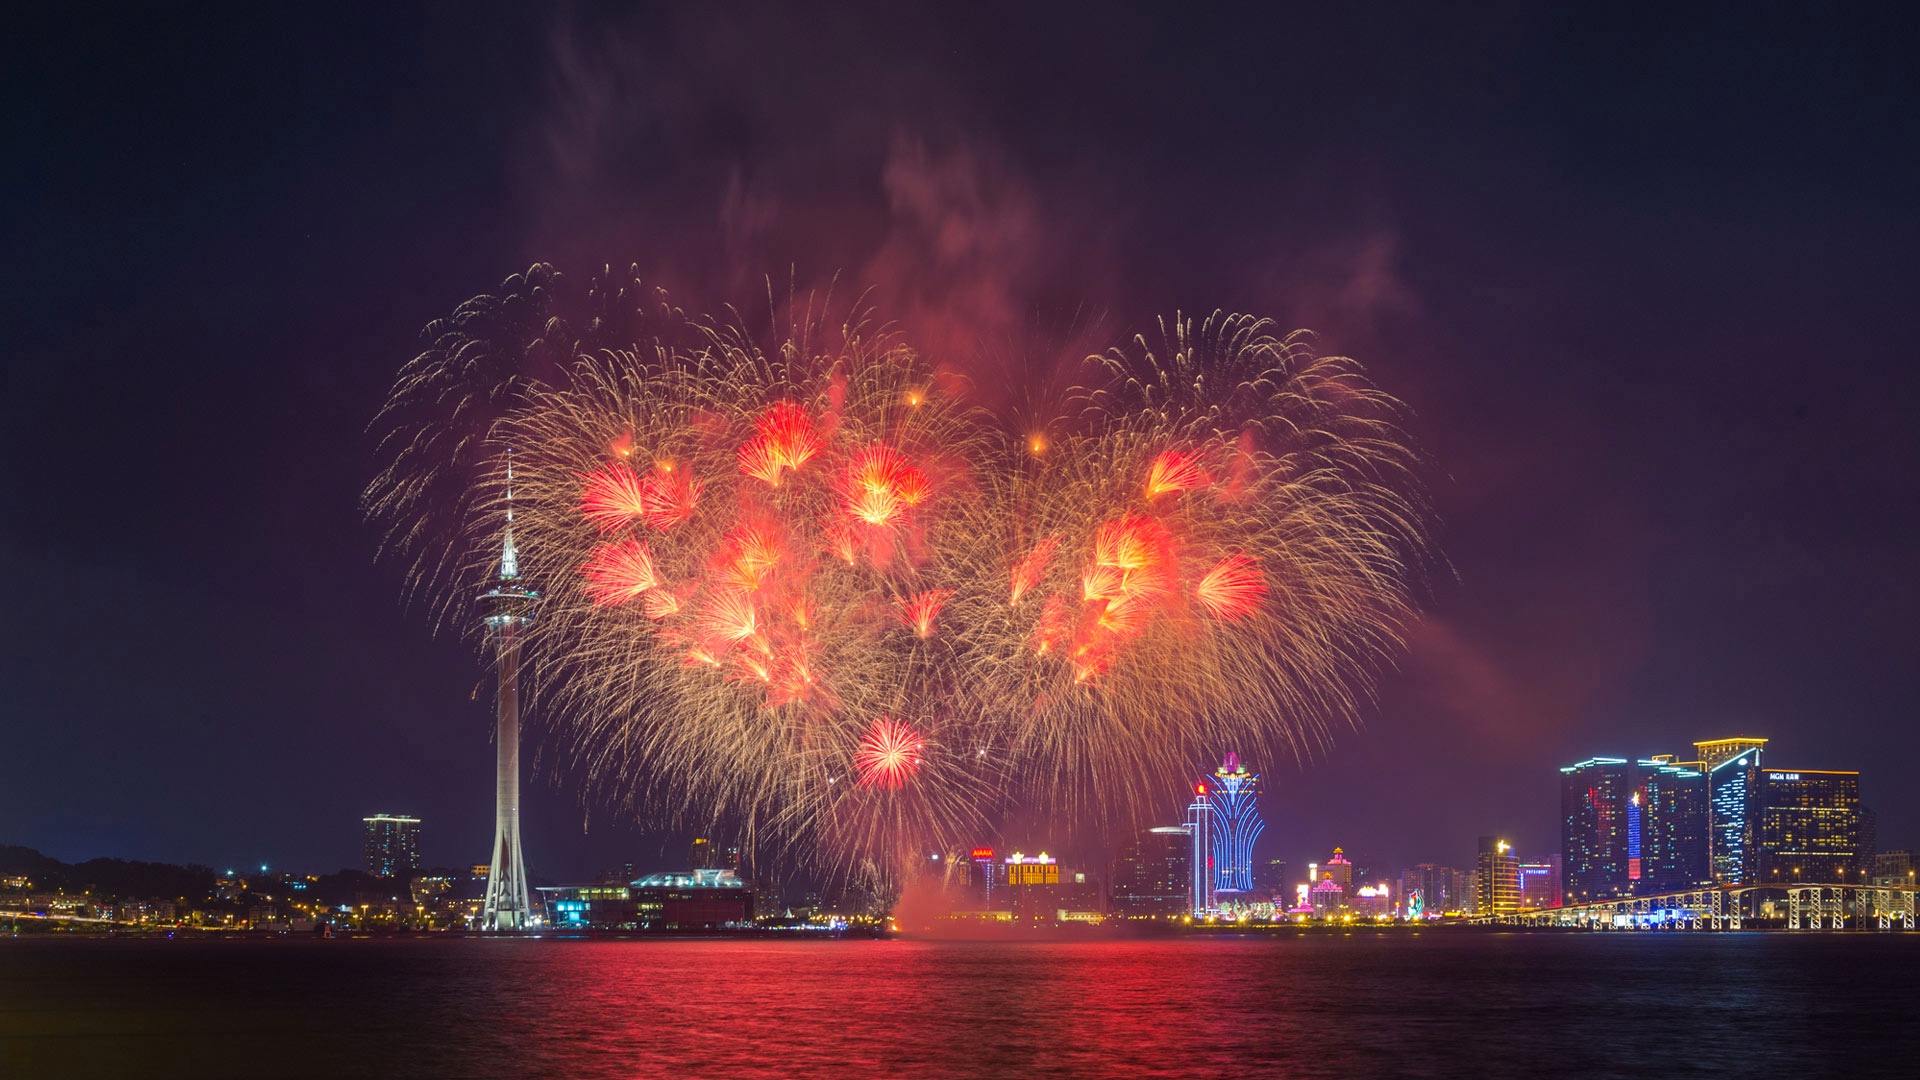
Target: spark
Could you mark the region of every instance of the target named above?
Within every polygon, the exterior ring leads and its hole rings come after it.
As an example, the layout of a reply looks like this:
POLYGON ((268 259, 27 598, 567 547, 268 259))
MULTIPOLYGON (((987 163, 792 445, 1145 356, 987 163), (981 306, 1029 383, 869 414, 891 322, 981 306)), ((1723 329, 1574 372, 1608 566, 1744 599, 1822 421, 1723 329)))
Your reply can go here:
POLYGON ((1243 553, 1235 553, 1220 562, 1207 572, 1196 587, 1197 598, 1213 616, 1232 621, 1241 619, 1255 611, 1267 591, 1267 586, 1255 561, 1243 553))
POLYGON ((624 603, 657 587, 659 583, 651 553, 645 543, 631 539, 598 545, 582 570, 587 580, 586 590, 593 603, 603 605, 624 603))

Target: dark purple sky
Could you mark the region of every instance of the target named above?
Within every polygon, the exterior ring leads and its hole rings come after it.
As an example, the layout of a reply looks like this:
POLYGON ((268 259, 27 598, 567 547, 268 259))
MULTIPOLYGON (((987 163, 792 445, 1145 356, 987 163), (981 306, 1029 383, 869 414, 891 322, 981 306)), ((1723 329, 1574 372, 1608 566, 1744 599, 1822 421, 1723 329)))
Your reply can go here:
MULTIPOLYGON (((1319 762, 1271 766, 1266 850, 1301 864, 1341 843, 1365 865, 1468 861, 1477 833, 1507 832, 1529 856, 1557 844, 1557 766, 1597 753, 1681 752, 1693 738, 1771 736, 1777 764, 1861 768, 1884 848, 1920 843, 1917 649, 1920 170, 1914 27, 1900 9, 1741 5, 1712 20, 1609 7, 1577 15, 1515 3, 1462 22, 1421 5, 1344 15, 1316 7, 1208 21, 1169 4, 1035 20, 1018 8, 771 17, 657 12, 484 15, 462 3, 428 11, 313 4, 240 21, 199 9, 10 27, 0 211, 6 353, 0 539, 10 609, 0 663, 0 838, 71 859, 100 855, 328 869, 358 862, 358 818, 381 809, 423 815, 429 862, 483 861, 491 832, 489 711, 473 658, 400 607, 398 569, 380 564, 354 501, 373 465, 365 427, 423 323, 537 259, 572 268, 633 262, 692 307, 753 299, 765 274, 879 283, 885 304, 937 355, 1048 356, 1091 311, 1115 333, 1174 310, 1246 309, 1317 330, 1413 405, 1438 470, 1444 544, 1457 569, 1376 716, 1319 762)), ((579 804, 571 779, 543 758, 524 811, 533 872, 569 877, 621 858, 660 862, 664 841, 579 804)))

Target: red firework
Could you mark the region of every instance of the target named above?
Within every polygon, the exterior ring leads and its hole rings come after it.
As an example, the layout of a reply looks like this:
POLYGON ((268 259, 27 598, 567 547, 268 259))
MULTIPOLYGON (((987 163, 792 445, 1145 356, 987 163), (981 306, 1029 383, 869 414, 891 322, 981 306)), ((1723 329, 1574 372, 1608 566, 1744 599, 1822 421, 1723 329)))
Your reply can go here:
POLYGON ((643 612, 647 618, 657 621, 663 620, 677 613, 681 607, 681 599, 673 593, 664 589, 657 588, 646 593, 643 599, 643 612))
POLYGON ((642 482, 628 466, 622 463, 611 463, 583 477, 584 483, 581 508, 583 516, 603 533, 613 531, 646 514, 647 502, 642 482))
POLYGON ((1011 573, 1011 587, 1010 604, 1018 604, 1023 595, 1037 584, 1043 575, 1058 544, 1057 539, 1049 536, 1036 545, 1031 552, 1014 564, 1011 573))
POLYGON ((917 636, 924 639, 932 636, 935 620, 945 603, 952 595, 950 590, 936 589, 921 592, 897 601, 900 618, 915 630, 917 636))
POLYGON ((719 562, 719 575, 729 584, 739 589, 749 591, 756 590, 781 561, 782 547, 779 536, 769 527, 748 526, 734 531, 724 542, 719 562))
POLYGON ((848 464, 844 485, 847 512, 852 518, 873 526, 890 526, 909 508, 924 500, 929 492, 926 476, 889 445, 876 442, 855 454, 848 464))
POLYGON ((1182 491, 1203 487, 1211 481, 1201 468, 1196 455, 1178 450, 1169 450, 1159 455, 1151 465, 1145 485, 1145 494, 1149 499, 1164 493, 1182 491))
POLYGON ((664 531, 692 517, 703 487, 700 482, 676 469, 672 462, 656 463, 654 473, 640 483, 640 512, 650 526, 664 531))
POLYGON ((743 591, 732 589, 721 589, 714 594, 707 604, 702 620, 703 625, 712 637, 726 643, 740 642, 754 637, 759 630, 759 617, 750 597, 743 591))
POLYGON ((1214 616, 1233 622, 1256 611, 1268 589, 1258 565, 1252 558, 1242 553, 1235 553, 1214 566, 1202 579, 1196 588, 1197 599, 1214 616))
POLYGON ((896 789, 902 787, 922 764, 925 744, 916 731, 908 724, 883 716, 863 735, 853 760, 861 785, 896 789))
POLYGON ((656 588, 660 584, 649 549, 645 543, 630 538, 623 540, 597 545, 582 569, 587 581, 586 590, 594 604, 609 605, 623 603, 656 588))
POLYGON ((800 407, 790 402, 780 402, 768 409, 756 422, 756 434, 739 448, 738 454, 739 466, 744 474, 760 479, 772 486, 778 486, 783 469, 798 469, 822 450, 823 443, 812 418, 800 407))

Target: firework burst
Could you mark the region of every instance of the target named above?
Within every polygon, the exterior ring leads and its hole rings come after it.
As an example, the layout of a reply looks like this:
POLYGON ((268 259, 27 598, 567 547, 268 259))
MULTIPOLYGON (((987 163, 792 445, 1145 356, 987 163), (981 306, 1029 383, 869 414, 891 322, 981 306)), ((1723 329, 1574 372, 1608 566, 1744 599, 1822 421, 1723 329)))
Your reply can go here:
POLYGON ((1011 802, 1123 828, 1162 805, 1196 762, 1228 747, 1270 759, 1311 753, 1334 727, 1358 720, 1379 671, 1394 659, 1428 552, 1428 513, 1396 402, 1368 385, 1357 366, 1248 316, 1173 321, 1130 348, 1092 357, 1064 415, 1008 432, 954 393, 902 339, 855 316, 830 324, 809 301, 770 334, 687 316, 631 286, 593 285, 581 334, 563 332, 553 274, 534 298, 474 301, 462 310, 516 312, 521 327, 546 305, 546 340, 569 340, 570 364, 537 377, 511 365, 480 386, 455 328, 403 372, 387 415, 389 467, 369 490, 368 507, 415 562, 423 591, 463 595, 490 576, 505 477, 485 452, 512 445, 519 568, 547 598, 527 638, 540 706, 566 755, 593 784, 633 798, 635 808, 700 823, 723 817, 783 841, 802 840, 832 865, 885 872, 917 853, 965 846, 1011 802), (416 415, 426 394, 458 424, 485 428, 462 439, 416 415), (450 477, 480 476, 453 512, 439 504, 450 477))

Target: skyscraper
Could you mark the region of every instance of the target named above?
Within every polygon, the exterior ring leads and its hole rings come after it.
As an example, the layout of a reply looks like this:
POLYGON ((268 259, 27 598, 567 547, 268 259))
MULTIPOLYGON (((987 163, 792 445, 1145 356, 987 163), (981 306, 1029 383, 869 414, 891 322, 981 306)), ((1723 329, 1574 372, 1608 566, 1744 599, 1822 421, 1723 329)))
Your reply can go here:
POLYGON ((1668 756, 1639 760, 1636 788, 1641 818, 1641 838, 1639 892, 1659 892, 1688 888, 1711 880, 1708 783, 1706 775, 1694 769, 1672 764, 1668 756))
POLYGON ((1769 885, 1791 881, 1837 883, 1862 881, 1859 788, 1859 772, 1853 771, 1767 769, 1758 773, 1759 788, 1754 836, 1756 841, 1752 883, 1769 885))
POLYGON ((1752 850, 1755 839, 1755 799, 1759 791, 1760 761, 1765 740, 1737 739, 1695 744, 1707 769, 1710 806, 1710 837, 1712 878, 1721 885, 1755 883, 1752 850))
POLYGON ((519 830, 519 700, 518 681, 521 633, 529 622, 540 594, 520 584, 513 530, 511 460, 509 456, 506 523, 495 587, 481 597, 484 623, 494 646, 498 682, 496 748, 496 836, 481 919, 482 930, 517 930, 529 927, 532 913, 519 830))
POLYGON ((1192 844, 1187 826, 1162 826, 1142 831, 1116 864, 1112 887, 1113 913, 1123 918, 1159 918, 1178 915, 1190 910, 1192 844))
POLYGON ((1518 910, 1520 901, 1519 864, 1508 841, 1490 836, 1481 836, 1478 844, 1475 912, 1481 915, 1499 915, 1510 914, 1518 910))
POLYGON ((1202 782, 1195 785, 1195 800, 1187 809, 1186 827, 1189 831, 1191 884, 1190 893, 1191 910, 1196 917, 1212 913, 1216 908, 1214 896, 1216 878, 1211 846, 1213 830, 1213 808, 1209 798, 1207 785, 1202 782))
POLYGON ((365 832, 364 853, 366 874, 376 877, 395 877, 418 870, 420 866, 418 839, 420 819, 401 815, 377 814, 363 819, 365 832))
POLYGON ((1215 906, 1219 904, 1223 892, 1238 900, 1253 891, 1253 847, 1264 828, 1257 807, 1258 775, 1247 770, 1235 753, 1229 752, 1211 779, 1215 906))
POLYGON ((1630 842, 1632 778, 1628 761, 1624 758, 1596 757, 1561 769, 1563 892, 1570 903, 1615 895, 1628 889, 1630 881, 1630 842))

